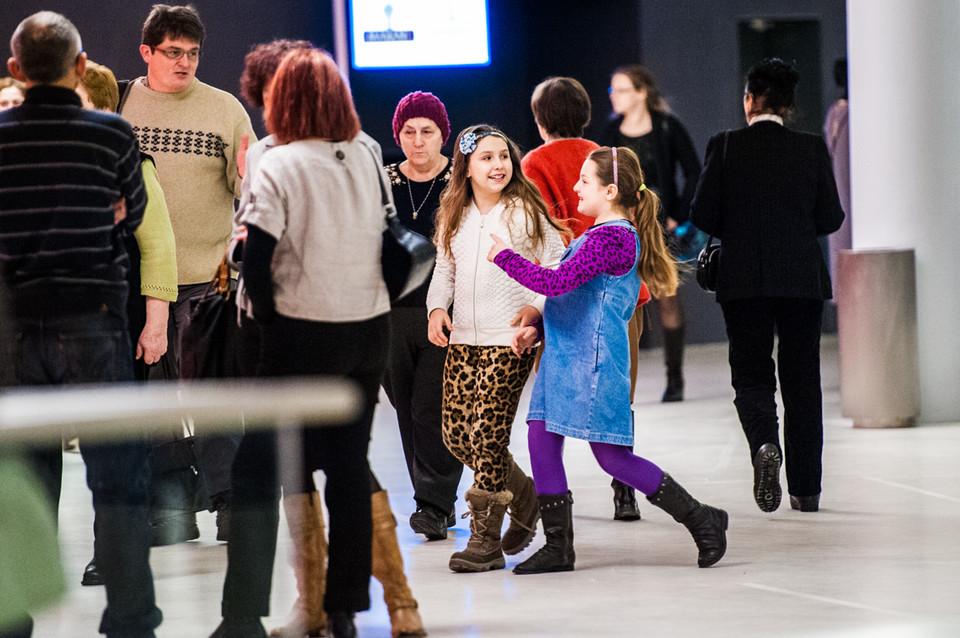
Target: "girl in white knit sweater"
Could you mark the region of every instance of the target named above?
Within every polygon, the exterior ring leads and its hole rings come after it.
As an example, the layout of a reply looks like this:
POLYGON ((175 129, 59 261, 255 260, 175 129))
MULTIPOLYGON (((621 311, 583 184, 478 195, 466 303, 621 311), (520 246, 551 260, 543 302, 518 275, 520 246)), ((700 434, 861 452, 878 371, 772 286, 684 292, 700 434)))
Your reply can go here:
POLYGON ((520 172, 520 150, 501 131, 483 124, 469 127, 459 134, 453 157, 453 176, 442 194, 436 222, 437 263, 427 298, 429 340, 437 346, 449 346, 443 381, 443 434, 445 444, 457 458, 474 471, 474 484, 465 495, 472 514, 471 537, 465 550, 452 555, 449 566, 455 572, 477 572, 505 567, 504 554, 517 554, 532 541, 539 515, 533 481, 516 464, 509 451, 510 433, 521 393, 534 362, 534 354, 514 355, 510 348, 516 325, 526 325, 539 318, 544 299, 522 287, 485 259, 494 233, 507 239, 513 250, 548 267, 558 264, 564 249, 561 233, 567 232, 550 217, 536 186, 520 172), (511 525, 501 539, 500 528, 508 505, 511 513, 511 525), (453 303, 453 318, 447 313, 453 303))

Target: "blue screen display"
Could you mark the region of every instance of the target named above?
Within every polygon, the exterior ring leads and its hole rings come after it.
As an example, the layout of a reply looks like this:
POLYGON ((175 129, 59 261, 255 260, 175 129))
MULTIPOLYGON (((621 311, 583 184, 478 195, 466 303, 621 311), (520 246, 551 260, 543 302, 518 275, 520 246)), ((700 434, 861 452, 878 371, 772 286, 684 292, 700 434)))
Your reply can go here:
POLYGON ((382 69, 471 66, 487 66, 491 63, 487 0, 350 0, 351 57, 353 69, 382 69))

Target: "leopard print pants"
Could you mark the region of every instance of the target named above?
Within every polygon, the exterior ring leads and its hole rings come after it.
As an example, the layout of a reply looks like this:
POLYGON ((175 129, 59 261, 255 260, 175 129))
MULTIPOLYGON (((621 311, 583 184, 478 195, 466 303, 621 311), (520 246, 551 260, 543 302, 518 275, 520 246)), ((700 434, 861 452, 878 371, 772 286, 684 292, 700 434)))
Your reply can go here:
POLYGON ((511 461, 509 446, 512 426, 522 391, 535 359, 533 354, 517 357, 509 347, 454 344, 449 346, 444 370, 442 419, 444 443, 455 457, 474 471, 474 488, 495 492, 504 490, 511 461))

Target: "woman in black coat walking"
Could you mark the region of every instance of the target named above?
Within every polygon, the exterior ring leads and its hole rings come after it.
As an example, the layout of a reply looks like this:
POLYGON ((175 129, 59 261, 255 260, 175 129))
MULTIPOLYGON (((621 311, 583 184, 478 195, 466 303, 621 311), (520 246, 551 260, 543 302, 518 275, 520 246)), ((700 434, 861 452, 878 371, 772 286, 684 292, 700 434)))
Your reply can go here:
POLYGON ((820 136, 791 131, 782 124, 793 109, 798 75, 792 66, 774 58, 757 63, 748 73, 743 101, 748 127, 715 135, 707 146, 705 163, 691 207, 692 223, 723 241, 716 297, 723 310, 729 342, 729 357, 737 411, 747 439, 754 468, 754 497, 762 512, 773 512, 782 499, 779 478, 781 460, 785 457, 787 483, 793 510, 818 511, 821 488, 821 461, 823 437, 820 373, 820 330, 823 302, 832 296, 829 274, 817 238, 837 230, 844 219, 826 145, 820 136), (772 355, 775 331, 779 338, 777 365, 784 407, 784 444, 781 450, 775 393, 777 383, 772 355))

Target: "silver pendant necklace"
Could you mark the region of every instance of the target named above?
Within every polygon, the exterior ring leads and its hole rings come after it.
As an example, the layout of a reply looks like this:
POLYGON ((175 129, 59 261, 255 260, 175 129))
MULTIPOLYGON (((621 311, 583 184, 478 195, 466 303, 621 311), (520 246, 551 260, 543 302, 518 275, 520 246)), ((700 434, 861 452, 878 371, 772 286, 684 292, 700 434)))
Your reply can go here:
POLYGON ((412 193, 411 179, 407 178, 408 192, 410 199, 411 207, 413 210, 412 218, 416 220, 419 213, 428 200, 439 174, 433 178, 433 179, 426 195, 418 208, 415 204, 412 193))

